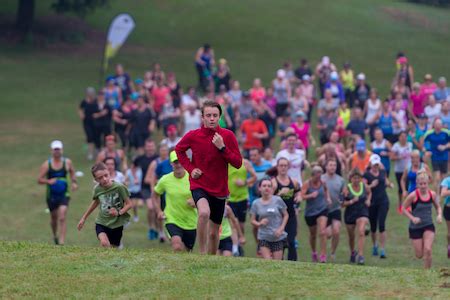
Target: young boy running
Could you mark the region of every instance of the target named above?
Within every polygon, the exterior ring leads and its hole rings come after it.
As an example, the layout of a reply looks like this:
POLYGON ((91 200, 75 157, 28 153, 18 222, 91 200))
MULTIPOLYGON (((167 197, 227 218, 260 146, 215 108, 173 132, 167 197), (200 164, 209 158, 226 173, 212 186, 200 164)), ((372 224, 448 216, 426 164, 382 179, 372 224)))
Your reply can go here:
POLYGON ((129 220, 130 216, 128 211, 133 205, 130 199, 130 194, 125 186, 112 180, 105 164, 100 162, 95 164, 91 169, 91 173, 98 184, 94 187, 93 200, 87 210, 82 217, 77 226, 78 230, 82 229, 86 220, 93 211, 100 205, 100 210, 95 222, 96 224, 96 233, 102 247, 119 247, 121 242, 123 227, 129 220))

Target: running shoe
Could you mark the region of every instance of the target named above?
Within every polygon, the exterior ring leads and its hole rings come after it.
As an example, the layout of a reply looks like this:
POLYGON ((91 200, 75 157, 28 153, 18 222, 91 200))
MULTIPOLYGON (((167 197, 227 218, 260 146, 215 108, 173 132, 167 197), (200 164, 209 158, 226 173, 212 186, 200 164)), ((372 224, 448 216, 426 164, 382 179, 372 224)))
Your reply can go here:
POLYGON ((320 255, 320 260, 319 258, 320 263, 326 263, 327 261, 327 256, 325 255, 320 255))
POLYGON ((386 250, 382 249, 380 251, 380 259, 386 259, 387 257, 385 253, 385 251, 386 250))
POLYGON ((136 224, 139 220, 139 217, 138 216, 135 216, 134 215, 133 220, 136 224))
POLYGON ((365 261, 364 256, 358 256, 358 265, 364 265, 365 263, 365 261))
POLYGON ((240 257, 244 257, 245 256, 244 249, 243 247, 239 245, 238 250, 239 255, 240 257))
POLYGON ((350 263, 355 263, 356 261, 356 252, 354 251, 352 251, 350 258, 350 263))
POLYGON ((450 246, 449 244, 447 254, 449 260, 450 258, 450 246))
POLYGON ((372 252, 373 257, 374 256, 378 256, 378 247, 376 244, 374 247, 373 245, 372 252))
POLYGON ((55 245, 59 245, 59 241, 58 237, 54 237, 54 241, 55 245))
POLYGON ((399 215, 403 214, 402 210, 402 206, 399 206, 397 209, 398 214, 401 214, 399 215))
POLYGON ((149 229, 148 234, 148 238, 149 240, 153 240, 157 239, 157 232, 153 229, 149 229))
POLYGON ((314 263, 318 262, 318 257, 317 252, 313 252, 311 255, 312 259, 312 263, 313 261, 314 263))

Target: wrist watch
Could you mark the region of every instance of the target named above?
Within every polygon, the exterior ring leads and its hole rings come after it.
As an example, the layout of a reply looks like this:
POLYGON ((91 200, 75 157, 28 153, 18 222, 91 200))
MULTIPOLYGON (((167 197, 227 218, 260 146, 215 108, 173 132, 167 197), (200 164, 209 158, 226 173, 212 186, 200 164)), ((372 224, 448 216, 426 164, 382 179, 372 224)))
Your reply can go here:
POLYGON ((224 151, 226 148, 225 144, 223 147, 219 149, 220 152, 224 152, 224 151))

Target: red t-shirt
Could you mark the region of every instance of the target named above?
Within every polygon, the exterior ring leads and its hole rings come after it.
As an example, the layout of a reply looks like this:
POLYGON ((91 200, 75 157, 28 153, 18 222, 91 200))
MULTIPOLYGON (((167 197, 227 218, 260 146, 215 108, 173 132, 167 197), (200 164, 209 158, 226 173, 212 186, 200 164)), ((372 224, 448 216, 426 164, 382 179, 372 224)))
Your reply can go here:
POLYGON ((258 119, 254 121, 250 120, 244 120, 241 126, 241 131, 245 136, 245 141, 243 147, 244 149, 248 150, 254 148, 262 149, 263 148, 263 144, 262 140, 254 137, 253 135, 254 133, 258 133, 263 134, 268 132, 267 128, 265 124, 262 120, 258 119))
POLYGON ((260 87, 262 88, 252 88, 250 91, 250 98, 255 101, 255 102, 259 104, 265 97, 266 96, 266 92, 264 88, 260 87))
POLYGON ((151 91, 151 95, 153 96, 154 100, 154 110, 156 113, 160 113, 164 104, 166 100, 166 96, 170 93, 170 89, 168 87, 164 86, 160 87, 156 86, 155 85, 151 91))

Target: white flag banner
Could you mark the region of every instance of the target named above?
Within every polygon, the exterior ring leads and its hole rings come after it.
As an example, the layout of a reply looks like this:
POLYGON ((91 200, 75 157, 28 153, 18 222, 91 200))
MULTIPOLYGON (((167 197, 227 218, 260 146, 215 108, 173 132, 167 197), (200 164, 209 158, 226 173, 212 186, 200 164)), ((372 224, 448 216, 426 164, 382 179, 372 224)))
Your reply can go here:
POLYGON ((123 13, 116 16, 112 21, 109 27, 106 43, 104 57, 104 63, 103 65, 105 72, 108 66, 109 59, 115 56, 120 48, 125 42, 129 35, 133 30, 135 26, 135 23, 132 17, 128 14, 123 13))

